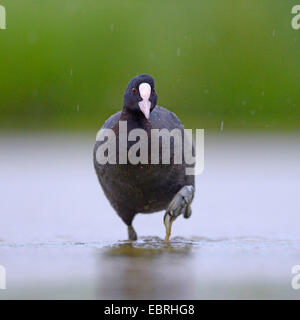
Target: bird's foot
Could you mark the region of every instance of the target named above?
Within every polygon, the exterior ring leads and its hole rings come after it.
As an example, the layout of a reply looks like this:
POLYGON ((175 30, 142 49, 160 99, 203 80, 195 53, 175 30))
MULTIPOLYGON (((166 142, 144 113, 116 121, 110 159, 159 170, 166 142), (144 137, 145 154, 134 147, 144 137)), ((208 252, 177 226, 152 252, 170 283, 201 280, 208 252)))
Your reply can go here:
POLYGON ((172 224, 177 217, 181 214, 183 214, 184 218, 189 218, 191 215, 191 210, 190 206, 194 196, 194 188, 191 184, 190 186, 185 186, 179 190, 175 196, 174 196, 167 209, 164 218, 164 222, 166 229, 166 236, 165 241, 168 242, 171 232, 171 230, 172 224))
POLYGON ((129 240, 133 241, 137 240, 137 235, 133 227, 131 226, 132 225, 128 226, 128 236, 129 240))

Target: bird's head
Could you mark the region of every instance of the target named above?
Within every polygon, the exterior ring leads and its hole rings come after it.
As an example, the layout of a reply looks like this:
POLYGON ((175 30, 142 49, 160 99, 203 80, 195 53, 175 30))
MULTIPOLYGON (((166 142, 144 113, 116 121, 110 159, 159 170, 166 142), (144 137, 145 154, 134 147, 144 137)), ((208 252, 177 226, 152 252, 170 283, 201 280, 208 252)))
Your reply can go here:
POLYGON ((146 74, 141 75, 137 76, 130 80, 124 94, 124 107, 126 111, 134 114, 139 117, 144 117, 147 119, 149 119, 151 111, 153 110, 156 105, 157 101, 157 95, 155 89, 155 85, 154 80, 151 76, 146 74))

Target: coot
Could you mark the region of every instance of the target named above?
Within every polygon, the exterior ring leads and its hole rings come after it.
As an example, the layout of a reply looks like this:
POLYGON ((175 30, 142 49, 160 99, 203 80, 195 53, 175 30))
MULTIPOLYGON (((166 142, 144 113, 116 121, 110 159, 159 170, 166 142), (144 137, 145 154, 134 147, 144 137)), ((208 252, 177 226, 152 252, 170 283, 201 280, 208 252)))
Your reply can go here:
MULTIPOLYGON (((132 221, 137 213, 150 213, 165 210, 164 221, 166 228, 166 242, 170 235, 172 222, 181 214, 187 219, 192 214, 190 206, 193 199, 195 186, 194 175, 186 175, 187 164, 183 161, 180 165, 174 159, 174 139, 170 139, 170 159, 169 163, 162 161, 162 137, 159 138, 159 161, 151 164, 151 143, 153 139, 151 135, 152 129, 167 129, 169 133, 174 129, 179 129, 183 135, 184 128, 177 116, 172 112, 157 105, 157 95, 153 78, 145 73, 131 79, 124 93, 123 109, 107 119, 99 132, 103 132, 103 129, 111 129, 116 137, 116 163, 100 163, 97 152, 106 140, 96 141, 93 154, 95 170, 102 188, 112 206, 128 227, 128 236, 130 240, 137 240, 137 235, 132 225, 132 221), (125 145, 128 152, 135 142, 131 141, 121 135, 119 121, 125 121, 128 135, 134 129, 143 129, 147 136, 148 163, 129 163, 127 153, 125 162, 119 160, 121 146, 125 145)), ((182 146, 182 155, 184 149, 182 146)))

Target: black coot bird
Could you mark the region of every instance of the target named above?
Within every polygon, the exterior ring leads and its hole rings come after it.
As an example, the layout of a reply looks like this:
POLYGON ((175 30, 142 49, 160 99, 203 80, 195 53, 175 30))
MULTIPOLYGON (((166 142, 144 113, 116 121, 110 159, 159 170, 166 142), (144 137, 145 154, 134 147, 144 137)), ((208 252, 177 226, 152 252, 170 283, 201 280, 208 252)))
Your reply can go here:
MULTIPOLYGON (((159 164, 144 164, 140 163, 134 164, 127 162, 127 164, 120 164, 117 160, 116 164, 100 164, 97 160, 97 150, 104 141, 96 141, 94 149, 94 166, 100 183, 106 196, 117 213, 128 226, 128 235, 130 240, 137 240, 137 235, 132 226, 132 221, 137 213, 150 213, 165 210, 164 223, 166 227, 166 242, 170 235, 172 222, 181 214, 187 219, 191 214, 190 206, 194 195, 194 175, 187 175, 185 170, 188 165, 183 160, 183 164, 174 164, 174 140, 170 140, 170 164, 162 164, 162 146, 160 144, 159 164)), ((147 132, 149 160, 151 158, 151 129, 166 129, 170 131, 177 128, 183 133, 184 128, 177 116, 166 109, 156 105, 157 101, 157 95, 153 78, 145 73, 133 78, 129 83, 124 94, 123 109, 106 120, 99 132, 103 129, 112 129, 116 136, 116 156, 118 161, 119 149, 119 121, 127 121, 127 134, 133 129, 143 129, 147 132)), ((127 140, 127 151, 132 146, 133 142, 127 140)))

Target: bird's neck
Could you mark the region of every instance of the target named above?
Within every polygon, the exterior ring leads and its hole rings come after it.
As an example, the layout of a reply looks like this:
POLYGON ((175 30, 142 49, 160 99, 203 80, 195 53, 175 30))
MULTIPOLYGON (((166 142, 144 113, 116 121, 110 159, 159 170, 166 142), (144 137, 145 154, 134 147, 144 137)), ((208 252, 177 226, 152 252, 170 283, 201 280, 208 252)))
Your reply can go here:
POLYGON ((137 128, 146 130, 149 133, 152 127, 150 122, 145 118, 143 114, 139 114, 132 112, 129 111, 124 108, 123 108, 119 121, 127 121, 127 124, 128 132, 132 130, 133 129, 137 129, 137 128))

